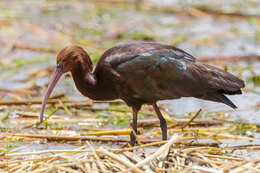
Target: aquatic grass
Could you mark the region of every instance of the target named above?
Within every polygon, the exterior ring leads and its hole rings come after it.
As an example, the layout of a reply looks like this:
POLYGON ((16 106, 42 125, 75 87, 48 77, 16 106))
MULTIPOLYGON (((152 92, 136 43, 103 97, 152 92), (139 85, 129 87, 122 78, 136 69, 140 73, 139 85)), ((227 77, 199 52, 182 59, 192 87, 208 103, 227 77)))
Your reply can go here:
POLYGON ((9 114, 9 111, 8 111, 4 112, 4 113, 0 115, 0 129, 5 128, 6 128, 6 126, 3 121, 8 118, 9 114))
MULTIPOLYGON (((60 103, 66 113, 69 115, 73 115, 72 114, 68 107, 60 100, 59 101, 59 105, 60 103)), ((56 111, 55 110, 55 112, 56 112, 56 111)))
POLYGON ((246 80, 247 83, 253 83, 255 87, 258 86, 260 86, 260 75, 253 75, 255 76, 248 77, 246 80))
POLYGON ((125 33, 123 36, 124 39, 140 40, 147 41, 151 41, 155 40, 155 36, 151 35, 153 34, 148 34, 144 32, 133 32, 131 33, 125 33))
POLYGON ((52 116, 52 114, 53 116, 55 112, 59 110, 58 109, 51 107, 49 109, 50 112, 47 117, 45 117, 43 121, 44 125, 45 130, 46 129, 50 126, 52 125, 52 124, 48 122, 48 118, 49 120, 52 116))
POLYGON ((231 134, 239 135, 248 136, 247 132, 253 133, 252 134, 256 132, 258 128, 257 127, 257 126, 253 124, 239 123, 237 124, 234 126, 233 126, 232 130, 229 131, 230 135, 231 134))

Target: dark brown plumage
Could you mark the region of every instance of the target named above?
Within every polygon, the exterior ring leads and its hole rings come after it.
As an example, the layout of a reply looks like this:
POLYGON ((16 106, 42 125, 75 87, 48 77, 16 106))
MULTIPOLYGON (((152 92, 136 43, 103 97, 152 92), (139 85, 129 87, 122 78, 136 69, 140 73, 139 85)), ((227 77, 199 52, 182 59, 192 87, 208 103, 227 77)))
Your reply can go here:
MULTIPOLYGON (((133 43, 114 47, 106 51, 100 58, 94 71, 92 63, 87 53, 81 47, 75 46, 68 46, 61 50, 57 58, 57 65, 55 73, 50 83, 42 105, 41 116, 41 123, 43 119, 43 113, 46 102, 54 87, 62 74, 66 72, 71 72, 77 88, 83 95, 95 100, 104 100, 123 99, 133 110, 133 128, 137 133, 137 114, 143 104, 151 104, 159 118, 162 131, 162 136, 163 140, 167 140, 167 124, 156 104, 157 100, 174 99, 182 97, 194 97, 223 103, 233 108, 237 108, 225 95, 241 94, 241 90, 244 86, 244 82, 240 79, 225 71, 210 65, 197 62, 193 56, 175 47, 156 43, 133 43)), ((135 144, 135 137, 132 132, 131 137, 131 145, 135 144)))

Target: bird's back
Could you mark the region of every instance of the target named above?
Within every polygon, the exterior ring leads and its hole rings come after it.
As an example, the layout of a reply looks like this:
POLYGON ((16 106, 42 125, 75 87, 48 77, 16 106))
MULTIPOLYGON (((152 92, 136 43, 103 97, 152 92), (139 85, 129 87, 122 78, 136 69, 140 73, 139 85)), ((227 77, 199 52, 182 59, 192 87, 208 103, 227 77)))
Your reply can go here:
POLYGON ((139 42, 135 43, 132 43, 119 45, 111 48, 104 52, 97 64, 97 68, 98 67, 102 65, 107 62, 112 63, 115 65, 118 64, 128 61, 136 57, 137 56, 142 55, 147 56, 145 55, 150 55, 163 53, 163 54, 167 53, 171 54, 177 58, 183 58, 191 61, 195 61, 195 58, 191 55, 175 47, 152 42, 139 42))

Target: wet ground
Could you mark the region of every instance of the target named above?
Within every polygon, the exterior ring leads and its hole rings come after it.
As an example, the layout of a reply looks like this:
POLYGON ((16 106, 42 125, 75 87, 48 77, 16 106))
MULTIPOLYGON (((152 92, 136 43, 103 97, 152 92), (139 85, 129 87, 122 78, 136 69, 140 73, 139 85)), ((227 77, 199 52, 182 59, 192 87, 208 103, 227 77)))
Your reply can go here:
MULTIPOLYGON (((120 0, 111 1, 107 0, 93 1, 68 1, 64 0, 54 1, 46 1, 42 0, 36 1, 12 1, 2 0, 0 6, 0 101, 16 101, 41 99, 48 83, 53 68, 56 62, 56 54, 58 50, 69 44, 75 44, 83 46, 95 63, 106 49, 118 44, 136 41, 155 41, 176 46, 185 50, 199 59, 204 58, 228 56, 240 56, 254 54, 260 54, 260 2, 255 0, 242 1, 201 1, 194 3, 187 1, 165 1, 161 4, 156 1, 139 1, 131 2, 120 0)), ((225 105, 191 98, 186 98, 160 102, 160 106, 172 117, 191 117, 190 112, 195 112, 202 108, 203 112, 200 117, 205 119, 220 118, 233 121, 236 125, 240 122, 248 123, 246 127, 238 130, 236 134, 256 138, 252 141, 239 141, 240 144, 260 144, 260 135, 258 128, 260 124, 259 108, 260 102, 260 77, 259 62, 255 61, 220 61, 211 63, 225 69, 242 78, 247 82, 243 95, 228 97, 238 106, 238 110, 232 110, 225 105)), ((86 100, 76 89, 72 80, 69 76, 60 81, 54 93, 65 93, 68 100, 86 100)), ((0 107, 2 114, 9 113, 11 118, 8 131, 12 132, 15 125, 15 117, 17 117, 17 111, 35 112, 39 111, 39 105, 32 107, 9 108, 5 106, 0 107)), ((131 119, 131 114, 129 113, 121 125, 114 127, 105 122, 102 127, 111 128, 129 127, 125 121, 131 119)), ((228 141, 222 141, 222 146, 232 146, 238 142, 228 141)), ((109 112, 98 112, 105 118, 109 116, 109 112)), ((60 108, 56 114, 69 114, 60 108)), ((108 108, 107 104, 98 104, 98 108, 108 108)), ((74 128, 79 129, 80 124, 76 124, 74 128)), ((43 146, 43 149, 56 146, 43 146)), ((35 151, 40 146, 34 146, 35 151)), ((7 132, 3 128, 1 132, 7 132)))

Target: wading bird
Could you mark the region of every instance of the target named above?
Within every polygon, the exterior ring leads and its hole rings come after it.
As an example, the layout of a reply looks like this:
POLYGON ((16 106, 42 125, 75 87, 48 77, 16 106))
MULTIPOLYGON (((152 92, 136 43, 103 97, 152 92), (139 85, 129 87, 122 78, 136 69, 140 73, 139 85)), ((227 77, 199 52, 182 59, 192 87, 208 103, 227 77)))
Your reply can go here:
MULTIPOLYGON (((94 100, 107 100, 122 99, 125 103, 133 109, 133 121, 132 126, 134 131, 137 132, 137 114, 143 104, 147 104, 152 105, 160 121, 160 125, 162 133, 162 139, 167 141, 167 123, 160 111, 156 103, 158 100, 173 99, 177 99, 183 97, 193 97, 223 103, 233 108, 237 108, 224 94, 230 95, 241 94, 241 90, 244 86, 244 81, 225 71, 210 65, 198 62, 193 56, 179 49, 172 46, 155 43, 147 43, 133 43, 116 46, 106 51, 101 57, 94 70, 90 57, 84 49, 78 46, 70 46, 66 47, 60 51, 57 57, 57 65, 53 76, 50 82, 45 96, 42 105, 40 116, 40 122, 43 122, 43 114, 46 103, 52 91, 62 74, 67 72, 71 72, 73 79, 78 90, 85 96, 94 100)), ((131 145, 136 145, 136 140, 135 135, 132 131, 130 135, 131 145)))

